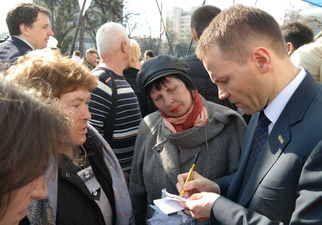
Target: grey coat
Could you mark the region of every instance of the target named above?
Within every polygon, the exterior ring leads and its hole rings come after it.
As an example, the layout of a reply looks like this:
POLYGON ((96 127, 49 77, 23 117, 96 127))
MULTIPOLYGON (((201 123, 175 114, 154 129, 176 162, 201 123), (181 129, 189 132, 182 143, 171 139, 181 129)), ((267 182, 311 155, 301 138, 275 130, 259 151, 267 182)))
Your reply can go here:
POLYGON ((161 189, 166 188, 169 193, 178 194, 176 187, 177 179, 177 175, 188 172, 192 164, 196 152, 200 151, 199 157, 195 169, 195 171, 207 178, 213 180, 234 173, 237 169, 239 161, 243 139, 246 129, 246 125, 242 117, 236 112, 226 107, 210 102, 203 100, 204 105, 208 111, 208 120, 204 127, 194 127, 179 133, 173 133, 164 125, 163 120, 159 112, 155 112, 147 116, 141 121, 135 147, 130 182, 130 193, 136 224, 145 224, 147 218, 152 217, 153 211, 149 204, 153 204, 153 200, 161 198, 161 189), (179 145, 182 150, 177 150, 179 145))

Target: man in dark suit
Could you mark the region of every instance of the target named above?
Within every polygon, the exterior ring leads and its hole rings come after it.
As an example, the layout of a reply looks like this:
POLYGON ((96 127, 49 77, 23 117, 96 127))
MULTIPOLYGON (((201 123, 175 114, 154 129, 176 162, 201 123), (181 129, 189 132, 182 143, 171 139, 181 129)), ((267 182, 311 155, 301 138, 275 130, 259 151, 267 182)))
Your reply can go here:
POLYGON ((202 60, 213 81, 218 85, 220 98, 227 98, 247 114, 254 114, 250 122, 245 136, 239 168, 235 174, 212 182, 194 173, 191 181, 184 185, 187 174, 179 174, 177 187, 179 192, 184 188, 189 201, 181 203, 185 208, 184 212, 200 220, 211 220, 211 224, 322 224, 322 123, 319 114, 322 109, 322 85, 315 81, 311 75, 301 67, 295 67, 289 59, 283 38, 278 24, 271 15, 257 8, 238 5, 223 11, 215 18, 204 32, 198 44, 196 52, 198 57, 202 60), (267 123, 261 130, 266 130, 261 137, 254 139, 260 131, 256 130, 265 115, 267 123), (259 157, 255 161, 250 160, 256 151, 259 157), (258 144, 265 137, 263 145, 256 147, 254 143, 258 144), (248 169, 253 161, 253 171, 248 169))
POLYGON ((49 11, 41 6, 38 6, 32 3, 19 3, 7 13, 6 22, 11 36, 6 40, 0 44, 0 59, 6 62, 11 61, 11 62, 15 61, 16 57, 23 55, 27 52, 31 50, 38 49, 42 49, 46 47, 50 36, 54 35, 50 27, 50 23, 49 19, 51 15, 49 11))

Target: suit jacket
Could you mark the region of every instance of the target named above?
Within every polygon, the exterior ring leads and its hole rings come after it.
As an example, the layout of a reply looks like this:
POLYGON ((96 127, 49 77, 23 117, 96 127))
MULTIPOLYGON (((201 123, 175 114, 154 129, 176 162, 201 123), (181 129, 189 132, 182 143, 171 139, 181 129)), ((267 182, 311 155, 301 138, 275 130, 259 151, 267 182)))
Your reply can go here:
POLYGON ((9 38, 0 44, 0 59, 4 61, 15 61, 17 57, 21 56, 32 50, 32 48, 27 44, 23 41, 16 37, 12 36, 9 37, 9 38))
POLYGON ((257 123, 258 113, 253 116, 246 133, 239 167, 228 188, 227 182, 219 180, 218 183, 222 191, 226 194, 227 198, 222 196, 217 199, 212 208, 211 217, 212 224, 322 224, 322 125, 320 113, 322 112, 322 85, 318 84, 312 76, 308 73, 283 110, 272 130, 250 178, 243 193, 238 197, 251 149, 251 144, 257 123))

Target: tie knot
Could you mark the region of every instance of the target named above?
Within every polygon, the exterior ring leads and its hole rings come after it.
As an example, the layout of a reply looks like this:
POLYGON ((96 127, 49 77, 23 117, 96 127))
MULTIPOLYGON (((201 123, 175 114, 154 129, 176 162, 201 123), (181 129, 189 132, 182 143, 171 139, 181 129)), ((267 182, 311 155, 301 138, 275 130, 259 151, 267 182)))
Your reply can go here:
POLYGON ((266 116, 263 110, 262 112, 261 110, 258 121, 258 126, 263 127, 267 127, 271 122, 266 116))

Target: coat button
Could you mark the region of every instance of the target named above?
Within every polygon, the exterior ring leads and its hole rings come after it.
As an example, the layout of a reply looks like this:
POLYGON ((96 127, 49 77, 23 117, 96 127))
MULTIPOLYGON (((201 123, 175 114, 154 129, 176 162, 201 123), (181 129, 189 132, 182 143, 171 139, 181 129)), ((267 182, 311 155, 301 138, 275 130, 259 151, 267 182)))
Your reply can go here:
POLYGON ((94 189, 93 188, 92 193, 95 197, 97 195, 97 191, 98 190, 94 189))
POLYGON ((65 177, 70 177, 70 175, 67 171, 65 175, 67 176, 65 177))
POLYGON ((90 173, 91 172, 87 171, 84 173, 84 176, 87 180, 90 176, 90 173))
POLYGON ((157 146, 157 151, 159 154, 162 150, 161 146, 157 146))

